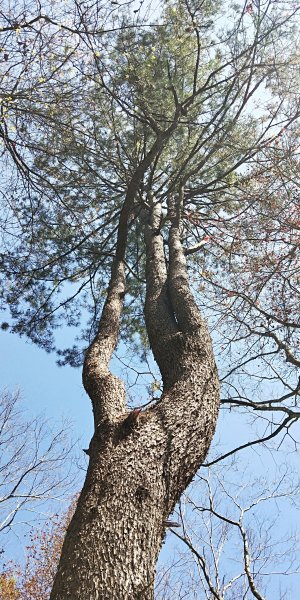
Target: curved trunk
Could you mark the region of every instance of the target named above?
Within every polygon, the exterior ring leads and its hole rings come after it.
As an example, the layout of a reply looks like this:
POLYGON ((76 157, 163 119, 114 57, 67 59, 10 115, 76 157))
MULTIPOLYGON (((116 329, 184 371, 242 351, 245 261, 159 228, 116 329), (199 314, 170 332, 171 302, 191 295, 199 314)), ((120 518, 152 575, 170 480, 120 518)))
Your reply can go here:
MULTIPOLYGON (((164 381, 164 393, 154 406, 144 411, 126 411, 124 387, 122 382, 109 372, 109 362, 117 341, 125 284, 122 251, 118 252, 113 266, 111 280, 97 335, 87 352, 83 372, 84 386, 92 401, 95 420, 95 432, 89 448, 90 462, 85 483, 73 518, 68 529, 57 574, 51 595, 51 600, 153 600, 155 565, 166 527, 166 519, 206 456, 215 428, 219 403, 218 379, 208 330, 190 291, 184 255, 180 239, 180 197, 170 203, 169 266, 165 260, 163 239, 160 233, 160 204, 154 199, 149 199, 151 205, 145 223, 145 241, 147 260, 147 286, 145 308, 145 317, 150 343, 164 381)), ((125 252, 124 235, 122 231, 122 247, 125 252)))
POLYGON ((111 427, 99 427, 90 445, 90 463, 86 479, 74 517, 68 529, 58 573, 50 600, 121 600, 153 599, 155 565, 165 531, 165 521, 206 455, 214 430, 217 413, 217 387, 214 381, 214 368, 204 369, 196 363, 196 372, 190 371, 182 382, 177 384, 163 397, 157 410, 149 410, 135 416, 134 420, 125 419, 111 427), (184 397, 187 402, 184 408, 182 401, 184 397))

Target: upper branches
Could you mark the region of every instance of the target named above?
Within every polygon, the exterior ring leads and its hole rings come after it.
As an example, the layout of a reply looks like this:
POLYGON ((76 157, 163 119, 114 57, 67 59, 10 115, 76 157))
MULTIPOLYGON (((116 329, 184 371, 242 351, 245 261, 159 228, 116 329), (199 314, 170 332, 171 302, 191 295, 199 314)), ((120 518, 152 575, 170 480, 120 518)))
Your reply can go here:
MULTIPOLYGON (((143 275, 145 247, 137 221, 145 195, 151 190, 163 212, 159 235, 150 242, 159 257, 170 238, 170 276, 168 296, 172 290, 177 312, 176 325, 193 316, 180 313, 179 288, 187 292, 188 275, 177 275, 184 262, 179 240, 188 258, 188 267, 200 265, 194 283, 201 272, 199 286, 205 286, 205 279, 212 280, 221 299, 235 298, 235 306, 219 309, 228 321, 244 307, 243 318, 262 315, 264 322, 271 310, 257 301, 258 285, 248 293, 241 279, 233 275, 233 269, 248 268, 239 250, 244 246, 251 257, 251 271, 256 272, 254 257, 260 237, 252 234, 249 222, 256 219, 259 193, 247 189, 248 170, 257 161, 263 171, 266 165, 264 155, 270 154, 289 135, 297 136, 295 123, 299 112, 297 90, 297 35, 292 31, 297 9, 291 6, 288 15, 275 3, 255 4, 252 11, 228 12, 225 32, 217 3, 208 0, 199 4, 181 1, 163 5, 152 28, 144 28, 146 17, 123 14, 117 18, 113 6, 72 3, 73 12, 58 6, 24 15, 17 8, 3 23, 3 74, 0 82, 2 151, 6 173, 2 180, 2 304, 11 306, 12 317, 4 320, 14 331, 25 334, 48 350, 56 348, 51 334, 61 322, 82 328, 78 346, 61 352, 61 362, 80 363, 84 349, 95 336, 109 280, 112 259, 123 262, 126 248, 126 284, 129 295, 126 311, 140 321, 144 290, 143 275), (167 199, 175 195, 182 183, 185 188, 181 209, 181 228, 165 215, 167 199), (115 31, 101 36, 104 17, 115 31), (221 274, 229 272, 228 280, 220 282, 221 274), (31 20, 48 13, 49 19, 31 20), (172 264, 176 266, 176 275, 172 275, 172 264)), ((281 227, 271 219, 271 203, 265 202, 265 218, 275 234, 281 227)), ((283 267, 293 263, 293 245, 280 260, 283 267)), ((289 286, 294 289, 295 283, 290 271, 284 282, 286 307, 289 286)), ((272 162, 286 164, 288 152, 273 154, 272 162)), ((200 297, 207 315, 211 305, 211 296, 200 297)), ((287 318, 272 310, 273 317, 287 325, 287 318)), ((277 338, 282 345, 288 341, 276 330, 277 338)), ((257 174, 257 188, 266 187, 257 174)), ((251 331, 261 331, 254 322, 251 331)), ((267 269, 272 269, 269 252, 267 269)))
POLYGON ((109 369, 109 363, 118 340, 120 321, 123 305, 123 300, 125 292, 125 259, 127 247, 129 219, 131 214, 134 210, 134 203, 144 175, 171 135, 176 126, 177 115, 175 114, 174 123, 157 137, 152 147, 137 167, 130 181, 119 218, 115 256, 113 261, 108 292, 100 319, 97 333, 95 338, 89 346, 85 357, 83 373, 83 380, 85 387, 91 398, 93 406, 96 427, 101 421, 112 421, 125 411, 123 383, 117 378, 111 375, 109 369))

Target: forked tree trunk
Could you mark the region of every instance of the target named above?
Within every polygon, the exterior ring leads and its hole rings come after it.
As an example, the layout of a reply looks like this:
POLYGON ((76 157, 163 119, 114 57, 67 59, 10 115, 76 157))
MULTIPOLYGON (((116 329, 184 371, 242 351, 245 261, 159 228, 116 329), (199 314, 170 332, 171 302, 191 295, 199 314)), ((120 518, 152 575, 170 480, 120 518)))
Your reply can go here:
POLYGON ((151 347, 162 374, 164 389, 163 395, 153 408, 140 412, 126 410, 124 387, 121 381, 109 372, 109 361, 117 341, 124 288, 124 267, 122 257, 122 244, 118 246, 109 291, 102 315, 98 333, 86 356, 83 374, 84 385, 92 400, 95 420, 95 433, 90 445, 90 462, 86 479, 75 514, 68 529, 56 578, 50 600, 149 600, 153 598, 155 565, 165 531, 165 521, 206 456, 215 428, 219 403, 218 380, 209 334, 189 288, 185 259, 180 240, 180 198, 170 204, 169 213, 171 224, 169 242, 169 265, 167 269, 160 227, 160 206, 153 199, 145 226, 145 241, 147 257, 147 288, 145 308, 145 319, 151 347))

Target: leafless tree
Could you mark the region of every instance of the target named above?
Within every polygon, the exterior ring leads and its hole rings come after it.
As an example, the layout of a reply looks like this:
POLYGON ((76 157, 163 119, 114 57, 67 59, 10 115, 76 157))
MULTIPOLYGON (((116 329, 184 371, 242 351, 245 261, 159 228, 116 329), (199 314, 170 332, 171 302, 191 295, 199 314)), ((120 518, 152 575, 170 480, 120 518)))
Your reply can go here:
POLYGON ((0 397, 0 445, 1 449, 0 468, 0 524, 1 546, 5 545, 8 534, 12 531, 18 531, 18 525, 22 524, 23 529, 44 513, 50 509, 54 509, 55 501, 60 503, 73 491, 76 484, 75 472, 72 468, 72 457, 75 458, 75 451, 72 456, 72 443, 70 437, 70 425, 66 422, 56 429, 43 417, 30 418, 23 409, 18 392, 14 393, 3 391, 0 397))
POLYGON ((255 477, 252 470, 236 459, 216 468, 209 468, 206 474, 197 476, 188 494, 184 495, 173 518, 169 535, 179 539, 174 557, 160 566, 157 579, 156 597, 161 600, 171 598, 188 598, 212 600, 257 599, 275 598, 281 600, 293 596, 296 592, 300 574, 299 553, 299 530, 297 520, 300 496, 299 476, 284 464, 273 473, 274 478, 265 473, 255 477))

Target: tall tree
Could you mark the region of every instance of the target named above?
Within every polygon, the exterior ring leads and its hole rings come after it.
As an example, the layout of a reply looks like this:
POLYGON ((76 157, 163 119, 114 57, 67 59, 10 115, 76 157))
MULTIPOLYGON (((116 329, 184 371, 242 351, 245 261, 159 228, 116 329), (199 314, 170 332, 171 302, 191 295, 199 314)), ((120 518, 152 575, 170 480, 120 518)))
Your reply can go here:
MULTIPOLYGON (((246 262, 255 283, 239 279, 247 258, 236 250, 242 242, 255 250, 260 236, 253 236, 252 219, 257 214, 274 229, 270 214, 276 183, 270 185, 261 172, 267 160, 272 160, 273 182, 279 180, 275 165, 290 158, 283 148, 272 156, 272 149, 288 137, 297 138, 296 122, 300 104, 295 93, 298 79, 297 32, 294 26, 299 9, 292 3, 255 2, 227 7, 218 1, 165 2, 151 15, 151 6, 115 11, 115 5, 75 2, 59 8, 40 4, 4 17, 2 139, 10 169, 3 184, 3 304, 11 307, 11 330, 26 335, 49 351, 55 348, 54 329, 63 321, 72 326, 83 325, 82 344, 59 351, 61 363, 83 364, 83 383, 93 405, 95 431, 88 450, 90 460, 86 480, 67 533, 50 600, 105 598, 153 598, 155 564, 171 511, 206 457, 215 428, 219 405, 219 382, 207 321, 226 296, 235 300, 222 308, 222 321, 229 324, 233 342, 257 335, 257 296, 270 280, 260 286, 255 262, 246 262), (124 383, 110 372, 110 362, 118 342, 123 317, 122 335, 132 344, 145 343, 145 332, 162 377, 162 396, 145 409, 127 409, 124 383), (194 269, 201 278, 200 313, 190 275, 194 269), (214 238, 218 228, 224 237, 224 241, 214 238), (269 190, 265 204, 261 194, 269 190), (212 292, 207 290, 206 281, 212 284, 212 292)), ((265 355, 293 353, 293 368, 300 364, 297 356, 274 331, 274 314, 267 313, 258 338, 267 340, 265 355), (275 341, 277 350, 267 346, 275 341)), ((272 401, 263 406, 244 395, 242 386, 232 398, 244 358, 223 377, 230 391, 222 401, 273 411, 272 401)), ((298 415, 283 403, 285 415, 277 430, 289 426, 298 415)), ((277 199, 280 215, 288 187, 281 167, 282 196, 277 199)), ((280 319, 281 326, 296 329, 300 320, 293 314, 293 322, 280 319)), ((250 343, 249 363, 260 356, 260 350, 250 343)), ((299 388, 293 381, 287 398, 295 397, 299 388)), ((258 255, 271 252, 268 244, 258 250, 258 255)), ((276 364, 269 360, 268 368, 276 372, 276 364)))

